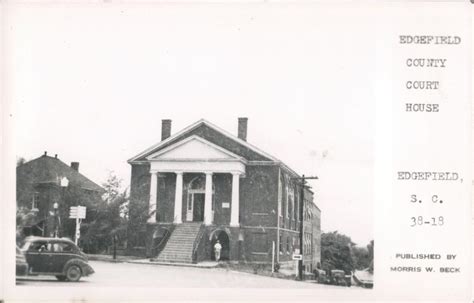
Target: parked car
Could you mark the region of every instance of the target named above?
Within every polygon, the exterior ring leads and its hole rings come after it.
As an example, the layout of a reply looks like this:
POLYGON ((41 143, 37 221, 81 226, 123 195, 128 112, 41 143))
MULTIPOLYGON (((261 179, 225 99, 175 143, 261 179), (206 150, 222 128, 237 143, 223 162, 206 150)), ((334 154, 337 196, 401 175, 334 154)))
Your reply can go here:
POLYGON ((82 276, 89 276, 95 272, 88 263, 87 257, 70 239, 61 238, 27 237, 21 249, 25 256, 30 269, 28 274, 37 275, 52 275, 61 281, 79 281, 82 276))
POLYGON ((323 270, 317 270, 315 271, 315 275, 318 283, 334 285, 342 286, 346 286, 350 287, 351 285, 351 276, 349 275, 345 275, 345 271, 341 270, 334 269, 327 272, 323 270))
POLYGON ((373 272, 368 268, 367 268, 363 270, 356 270, 354 274, 354 279, 357 284, 363 287, 368 288, 373 288, 373 272))
POLYGON ((16 275, 19 276, 24 276, 28 274, 28 264, 26 259, 24 255, 18 246, 16 246, 16 275))

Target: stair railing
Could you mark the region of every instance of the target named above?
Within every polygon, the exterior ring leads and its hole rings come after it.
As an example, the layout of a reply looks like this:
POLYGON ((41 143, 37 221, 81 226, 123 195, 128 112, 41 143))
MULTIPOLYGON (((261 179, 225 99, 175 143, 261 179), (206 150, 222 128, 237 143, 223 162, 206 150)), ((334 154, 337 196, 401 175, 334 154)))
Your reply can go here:
POLYGON ((197 251, 201 242, 202 238, 204 234, 205 228, 204 229, 203 225, 200 225, 198 234, 193 244, 192 258, 193 262, 196 261, 197 263, 197 251))
POLYGON ((161 252, 163 249, 163 247, 161 247, 169 238, 171 233, 169 229, 165 228, 164 229, 165 231, 164 236, 163 236, 158 244, 152 247, 152 252, 153 252, 155 256, 156 254, 155 258, 158 257, 159 253, 157 252, 161 252))

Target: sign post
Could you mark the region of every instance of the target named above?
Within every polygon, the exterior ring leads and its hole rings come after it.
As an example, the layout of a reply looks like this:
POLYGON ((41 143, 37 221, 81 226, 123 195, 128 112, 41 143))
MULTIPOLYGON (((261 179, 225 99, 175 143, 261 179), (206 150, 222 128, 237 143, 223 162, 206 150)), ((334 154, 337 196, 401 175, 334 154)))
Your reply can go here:
POLYGON ((274 273, 275 269, 275 241, 272 241, 272 273, 274 273))
POLYGON ((86 207, 82 206, 71 206, 70 209, 70 213, 69 218, 74 219, 76 219, 76 225, 75 240, 75 244, 78 245, 78 241, 80 237, 80 227, 82 220, 86 218, 86 207))
MULTIPOLYGON (((296 179, 301 181, 301 191, 299 205, 300 230, 299 237, 299 243, 300 251, 299 253, 303 254, 304 252, 303 248, 304 236, 304 201, 305 187, 309 187, 306 184, 306 180, 311 179, 318 179, 318 177, 317 176, 313 176, 307 177, 309 176, 302 175, 302 177, 291 178, 296 179)), ((299 280, 303 280, 303 259, 301 258, 298 262, 298 276, 299 280)))

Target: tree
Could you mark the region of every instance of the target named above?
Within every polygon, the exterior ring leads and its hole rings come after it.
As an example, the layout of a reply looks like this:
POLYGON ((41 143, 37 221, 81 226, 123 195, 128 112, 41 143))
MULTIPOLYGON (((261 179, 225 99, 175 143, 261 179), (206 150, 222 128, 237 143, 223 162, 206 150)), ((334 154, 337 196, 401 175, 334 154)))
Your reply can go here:
POLYGON ((94 210, 94 219, 88 224, 84 224, 82 230, 84 235, 81 239, 85 250, 90 253, 104 253, 113 242, 114 236, 119 242, 126 240, 127 224, 127 218, 124 214, 124 205, 128 204, 128 197, 127 190, 122 190, 121 187, 122 180, 117 177, 113 172, 110 172, 107 181, 101 185, 106 189, 101 201, 94 210))
POLYGON ((103 189, 104 187, 105 192, 102 198, 108 203, 113 202, 113 200, 117 198, 120 194, 120 192, 122 184, 122 180, 117 177, 114 173, 113 171, 109 171, 109 175, 105 183, 102 184, 103 189))
POLYGON ((354 264, 352 256, 352 248, 356 244, 352 242, 351 238, 347 236, 334 231, 335 232, 323 233, 321 236, 321 264, 323 270, 327 270, 338 269, 343 270, 347 273, 351 273, 354 269, 354 264))
POLYGON ((364 247, 359 247, 355 246, 352 248, 352 252, 354 264, 354 268, 358 270, 362 270, 369 267, 371 262, 371 261, 368 248, 364 247))
POLYGON ((35 213, 33 212, 29 209, 25 207, 18 207, 16 211, 16 242, 19 243, 21 242, 25 235, 23 233, 23 228, 28 225, 29 225, 33 222, 34 222, 35 217, 35 213))
POLYGON ((27 162, 25 158, 23 157, 18 157, 16 163, 16 165, 17 167, 27 162))

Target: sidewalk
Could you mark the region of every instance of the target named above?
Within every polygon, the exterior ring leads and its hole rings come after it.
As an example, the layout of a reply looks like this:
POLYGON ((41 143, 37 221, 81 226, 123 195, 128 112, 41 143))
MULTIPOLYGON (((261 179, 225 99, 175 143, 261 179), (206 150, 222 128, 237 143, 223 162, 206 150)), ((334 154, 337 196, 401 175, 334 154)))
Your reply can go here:
POLYGON ((131 263, 136 264, 155 265, 178 266, 184 267, 207 268, 215 268, 220 265, 216 262, 212 262, 212 261, 196 263, 197 264, 191 263, 180 263, 164 262, 152 261, 151 259, 132 256, 127 256, 117 255, 115 261, 112 255, 91 254, 87 254, 88 259, 92 261, 98 261, 118 263, 131 263))
POLYGON ((163 262, 153 261, 149 259, 140 259, 136 260, 133 260, 127 261, 128 263, 141 264, 156 265, 177 266, 185 267, 204 268, 216 268, 220 265, 216 262, 208 261, 204 262, 194 263, 187 263, 167 262, 163 262))
POLYGON ((89 260, 94 261, 114 262, 129 262, 129 261, 142 259, 143 261, 143 258, 132 256, 127 256, 117 255, 115 260, 113 259, 113 255, 97 254, 86 254, 89 260))

